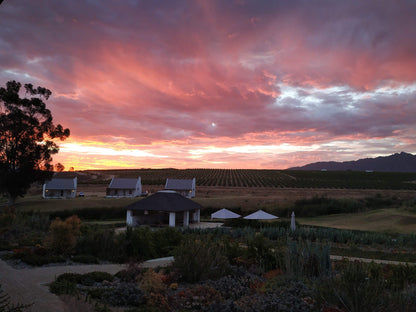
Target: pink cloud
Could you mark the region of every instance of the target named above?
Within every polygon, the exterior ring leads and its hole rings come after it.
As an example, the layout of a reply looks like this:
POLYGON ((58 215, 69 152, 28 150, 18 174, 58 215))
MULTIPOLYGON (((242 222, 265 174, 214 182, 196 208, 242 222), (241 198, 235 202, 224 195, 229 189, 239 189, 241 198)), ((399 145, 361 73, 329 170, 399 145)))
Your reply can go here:
MULTIPOLYGON (((327 157, 326 144, 333 142, 350 142, 350 147, 331 148, 331 152, 342 158, 357 154, 353 142, 367 142, 369 151, 377 140, 379 154, 408 147, 407 152, 416 152, 414 139, 404 129, 414 129, 416 90, 416 33, 416 5, 406 0, 394 5, 389 1, 344 2, 230 1, 194 1, 130 2, 123 5, 104 5, 100 2, 73 1, 67 4, 46 1, 43 6, 30 1, 4 2, 0 10, 0 19, 5 27, 0 28, 0 81, 17 80, 41 85, 50 88, 54 94, 49 103, 56 121, 71 129, 73 141, 80 143, 91 141, 104 144, 112 144, 119 149, 130 147, 170 153, 172 160, 162 160, 169 166, 178 162, 192 166, 259 167, 269 166, 280 167, 303 159, 327 157), (299 152, 272 150, 265 156, 232 152, 235 146, 279 146, 284 143, 299 147, 299 152), (192 150, 199 150, 208 144, 220 148, 221 153, 208 153, 193 159, 192 150), (314 144, 319 145, 323 152, 301 150, 314 144)), ((366 155, 366 145, 360 143, 362 156, 366 155)))

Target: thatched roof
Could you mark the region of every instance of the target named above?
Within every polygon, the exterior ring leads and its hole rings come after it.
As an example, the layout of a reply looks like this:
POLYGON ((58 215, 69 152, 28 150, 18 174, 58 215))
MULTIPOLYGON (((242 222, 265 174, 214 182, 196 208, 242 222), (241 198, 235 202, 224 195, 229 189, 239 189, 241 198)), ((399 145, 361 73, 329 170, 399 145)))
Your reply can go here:
POLYGON ((125 210, 138 210, 175 212, 180 212, 201 209, 202 207, 201 205, 175 192, 161 191, 154 194, 127 206, 125 210))

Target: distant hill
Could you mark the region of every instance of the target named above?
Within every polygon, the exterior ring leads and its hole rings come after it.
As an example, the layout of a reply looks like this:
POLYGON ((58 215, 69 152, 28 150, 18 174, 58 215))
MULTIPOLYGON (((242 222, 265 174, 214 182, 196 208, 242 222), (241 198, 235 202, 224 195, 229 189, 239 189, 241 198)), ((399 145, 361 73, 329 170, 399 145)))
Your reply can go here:
POLYGON ((389 156, 381 157, 360 159, 355 161, 336 162, 332 161, 326 162, 318 162, 299 167, 294 167, 288 169, 290 170, 317 170, 340 171, 350 170, 355 171, 366 171, 391 172, 416 172, 416 155, 410 154, 411 153, 400 152, 389 156))

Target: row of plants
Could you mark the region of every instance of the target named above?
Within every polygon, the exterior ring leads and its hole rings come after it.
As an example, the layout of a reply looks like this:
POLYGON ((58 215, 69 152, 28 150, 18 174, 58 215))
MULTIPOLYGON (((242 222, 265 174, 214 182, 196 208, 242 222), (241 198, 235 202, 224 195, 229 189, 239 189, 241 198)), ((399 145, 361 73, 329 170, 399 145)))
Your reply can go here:
POLYGON ((228 225, 232 224, 233 228, 229 226, 206 230, 207 229, 188 229, 184 232, 191 233, 203 233, 208 232, 216 236, 228 235, 236 239, 259 232, 266 237, 272 240, 277 240, 283 238, 290 237, 297 240, 322 241, 327 241, 333 243, 349 245, 362 245, 373 246, 381 245, 388 247, 400 249, 403 248, 416 249, 416 234, 400 234, 351 230, 307 226, 297 226, 295 231, 292 231, 288 221, 279 223, 281 221, 271 222, 253 221, 250 225, 246 225, 252 220, 241 220, 243 226, 239 227, 236 225, 241 221, 233 221, 224 223, 228 225))
POLYGON ((3 259, 12 260, 20 260, 31 265, 43 265, 49 263, 56 263, 69 261, 73 262, 92 263, 97 263, 102 260, 123 263, 133 260, 139 261, 172 255, 172 250, 179 244, 183 237, 183 235, 180 231, 173 228, 166 228, 154 231, 149 228, 128 228, 125 232, 117 233, 111 229, 101 229, 94 226, 86 225, 82 225, 80 220, 77 216, 73 216, 63 221, 58 218, 51 222, 49 229, 44 235, 42 239, 27 247, 12 248, 13 252, 3 255, 3 259))
POLYGON ((399 207, 406 203, 402 200, 393 196, 383 196, 379 193, 374 196, 357 199, 351 199, 345 198, 339 199, 331 198, 324 196, 315 196, 311 198, 300 199, 296 201, 293 207, 289 207, 278 210, 279 215, 289 216, 293 210, 298 217, 311 217, 334 214, 349 213, 353 213, 371 210, 395 207, 399 207))
MULTIPOLYGON (((108 175, 114 175, 119 177, 132 178, 136 178, 140 176, 143 184, 150 185, 165 185, 166 178, 185 179, 189 179, 196 178, 198 186, 246 187, 282 187, 305 188, 344 188, 367 189, 405 189, 416 190, 416 185, 408 182, 415 180, 414 173, 367 172, 353 171, 324 171, 284 170, 248 169, 176 169, 168 168, 166 169, 146 169, 116 170, 102 171, 108 175)), ((105 184, 109 182, 103 178, 101 182, 105 184)), ((84 181, 84 183, 89 183, 89 181, 84 181)))

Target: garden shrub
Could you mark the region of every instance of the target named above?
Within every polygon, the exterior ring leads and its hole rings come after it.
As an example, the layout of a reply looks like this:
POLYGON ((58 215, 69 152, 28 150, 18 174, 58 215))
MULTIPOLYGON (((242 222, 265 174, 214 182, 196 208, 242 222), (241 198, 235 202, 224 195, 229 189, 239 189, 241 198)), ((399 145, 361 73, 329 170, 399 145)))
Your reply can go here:
POLYGON ((8 251, 12 249, 13 247, 10 243, 9 241, 0 239, 0 251, 8 251))
POLYGON ((62 282, 65 281, 76 284, 80 283, 82 278, 82 274, 76 273, 64 273, 60 275, 56 278, 57 283, 58 282, 62 282))
POLYGON ((167 297, 163 294, 157 293, 151 293, 149 294, 147 299, 146 306, 152 307, 153 308, 157 310, 155 311, 172 311, 170 304, 167 297))
POLYGON ((77 238, 76 253, 80 255, 87 254, 96 257, 100 259, 112 261, 123 261, 125 258, 124 253, 122 250, 122 244, 120 240, 120 236, 115 234, 113 230, 97 230, 93 228, 88 227, 84 227, 80 237, 77 238))
POLYGON ((122 282, 131 283, 135 282, 138 278, 138 276, 142 273, 144 269, 139 266, 138 264, 133 262, 134 263, 129 263, 128 268, 120 271, 115 274, 115 276, 121 280, 122 282))
POLYGON ((316 299, 319 307, 323 307, 334 306, 350 312, 365 312, 386 311, 385 308, 388 304, 385 294, 385 284, 382 279, 375 277, 370 277, 364 265, 359 262, 348 262, 337 276, 327 279, 319 280, 316 284, 316 299))
POLYGON ((128 259, 133 259, 137 261, 145 260, 154 258, 158 255, 155 249, 155 243, 152 237, 151 230, 147 227, 142 227, 134 228, 128 227, 125 233, 121 234, 122 242, 124 243, 122 251, 128 259))
POLYGON ((49 226, 49 220, 47 216, 42 215, 39 213, 34 213, 18 212, 16 213, 12 210, 7 209, 6 211, 0 214, 0 223, 4 223, 0 227, 0 246, 0 250, 9 250, 11 246, 33 246, 42 242, 45 236, 45 233, 49 226))
POLYGON ((36 266, 40 266, 51 263, 61 263, 67 261, 63 256, 50 254, 45 248, 39 247, 32 248, 26 247, 21 248, 13 249, 13 253, 7 254, 3 256, 3 259, 8 260, 20 260, 26 264, 36 266))
POLYGON ((225 275, 229 269, 229 263, 222 246, 207 236, 203 240, 194 238, 194 237, 185 238, 180 245, 176 248, 174 258, 173 267, 179 274, 182 280, 193 283, 200 280, 211 279, 216 279, 225 275))
POLYGON ((252 285, 254 285, 264 281, 262 278, 257 275, 250 273, 245 269, 241 267, 232 267, 230 274, 222 277, 214 281, 209 279, 205 284, 214 288, 220 293, 223 299, 228 300, 235 300, 244 296, 249 295, 252 291, 252 285))
MULTIPOLYGON (((64 273, 58 276, 55 281, 51 283, 49 287, 51 292, 59 295, 64 294, 68 294, 73 295, 78 293, 77 285, 92 286, 96 283, 101 283, 104 281, 108 281, 110 282, 114 280, 114 276, 111 274, 106 272, 94 271, 95 272, 84 273, 86 274, 70 273, 64 273)), ((98 291, 94 292, 97 293, 98 291)))
POLYGON ((179 245, 183 238, 182 232, 176 228, 170 227, 159 229, 151 232, 152 239, 154 243, 155 257, 164 257, 173 255, 173 250, 179 245))
POLYGON ((310 298, 311 290, 304 284, 300 282, 290 283, 285 287, 280 288, 268 293, 257 292, 253 292, 238 298, 235 300, 228 300, 212 303, 211 305, 204 309, 204 311, 211 312, 221 311, 222 312, 250 312, 254 311, 259 312, 277 311, 282 312, 290 312, 294 311, 301 312, 308 312, 313 311, 311 305, 307 303, 307 299, 310 298))
POLYGON ((178 229, 166 228, 165 229, 153 230, 147 227, 134 228, 128 227, 124 233, 115 234, 114 230, 106 229, 99 229, 89 226, 83 226, 81 236, 77 239, 76 254, 89 254, 100 259, 118 262, 137 261, 141 261, 159 257, 171 256, 174 248, 178 245, 182 239, 183 235, 178 229))
POLYGON ((175 298, 174 307, 176 311, 191 311, 202 310, 202 308, 215 302, 219 302, 221 299, 221 294, 214 288, 210 286, 206 285, 195 285, 185 289, 177 294, 175 298))
POLYGON ((257 234, 248 238, 247 242, 246 257, 249 259, 254 259, 256 263, 263 272, 266 271, 278 268, 283 268, 284 264, 285 257, 285 253, 282 246, 272 242, 261 234, 257 234))
POLYGON ((231 265, 232 264, 236 264, 238 260, 241 256, 243 253, 242 248, 237 241, 233 240, 230 236, 226 235, 225 235, 218 239, 217 239, 223 247, 224 249, 224 253, 231 265))
POLYGON ((306 277, 311 278, 326 276, 330 273, 331 266, 330 257, 330 246, 327 244, 312 243, 308 241, 300 241, 298 242, 289 240, 287 245, 286 262, 286 272, 288 275, 300 278, 306 277))
POLYGON ((102 297, 104 302, 113 306, 139 306, 144 303, 145 299, 142 291, 135 284, 131 283, 119 283, 116 288, 108 290, 104 293, 102 297))
POLYGON ((29 228, 33 230, 39 230, 37 231, 47 232, 48 229, 50 225, 50 220, 48 215, 40 212, 41 211, 29 211, 27 212, 20 212, 17 214, 18 222, 29 228))
POLYGON ((78 290, 76 286, 76 283, 69 280, 63 279, 61 280, 56 280, 49 285, 49 291, 57 295, 64 295, 62 294, 74 295, 78 294, 78 290))
POLYGON ((40 255, 33 253, 28 253, 23 255, 20 259, 24 262, 29 265, 38 266, 40 266, 52 263, 62 263, 66 261, 66 260, 63 256, 57 255, 48 255, 50 254, 44 255, 40 255))
POLYGON ((16 219, 16 215, 15 214, 11 212, 6 212, 8 213, 1 213, 0 216, 0 229, 4 228, 8 228, 9 227, 14 223, 16 219))
POLYGON ((395 290, 401 290, 406 288, 412 284, 416 284, 416 266, 410 266, 408 264, 404 265, 384 265, 382 268, 383 273, 383 277, 388 283, 388 288, 395 290))
POLYGON ((106 288, 96 287, 94 288, 88 288, 86 296, 86 300, 90 299, 88 298, 97 299, 102 299, 103 296, 106 291, 108 291, 108 289, 106 288))
POLYGON ((75 255, 70 259, 74 262, 86 264, 97 264, 99 263, 98 259, 94 256, 92 255, 88 255, 84 254, 82 255, 75 255))
POLYGON ((73 252, 77 243, 76 239, 80 234, 80 228, 81 222, 79 218, 75 215, 68 218, 64 221, 58 218, 53 221, 50 226, 48 234, 45 240, 45 245, 52 250, 55 254, 68 254, 73 252))
POLYGON ((91 272, 83 274, 79 283, 82 284, 83 284, 83 280, 91 280, 97 283, 103 283, 101 282, 106 281, 110 282, 114 280, 114 276, 112 274, 105 272, 97 271, 93 271, 95 272, 91 272))
POLYGON ((138 280, 140 289, 146 293, 162 293, 166 290, 166 286, 163 281, 163 274, 154 272, 152 269, 148 269, 143 275, 141 279, 138 280))

